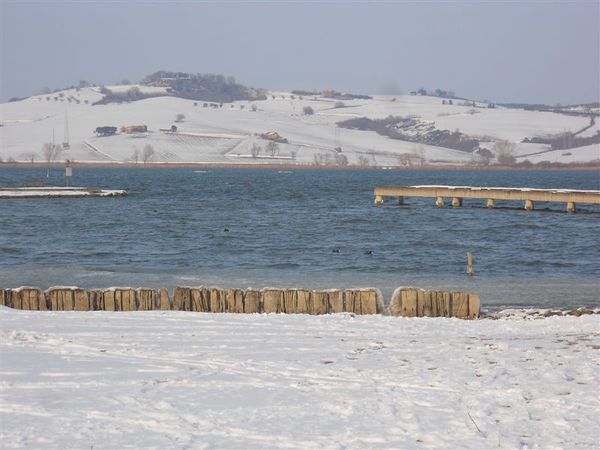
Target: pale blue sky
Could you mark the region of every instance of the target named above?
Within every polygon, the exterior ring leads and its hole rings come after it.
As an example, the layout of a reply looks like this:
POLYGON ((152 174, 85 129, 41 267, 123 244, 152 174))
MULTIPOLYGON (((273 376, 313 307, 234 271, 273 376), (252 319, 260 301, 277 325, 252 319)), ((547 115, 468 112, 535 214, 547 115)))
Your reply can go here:
POLYGON ((485 2, 307 2, 25 1, 1 0, 1 98, 30 95, 45 87, 56 88, 74 84, 83 79, 104 85, 127 79, 135 81, 158 69, 232 75, 243 84, 273 89, 296 89, 331 88, 361 93, 407 92, 420 87, 450 89, 462 96, 504 102, 572 103, 598 101, 600 72, 600 3, 596 0, 565 1, 485 2))

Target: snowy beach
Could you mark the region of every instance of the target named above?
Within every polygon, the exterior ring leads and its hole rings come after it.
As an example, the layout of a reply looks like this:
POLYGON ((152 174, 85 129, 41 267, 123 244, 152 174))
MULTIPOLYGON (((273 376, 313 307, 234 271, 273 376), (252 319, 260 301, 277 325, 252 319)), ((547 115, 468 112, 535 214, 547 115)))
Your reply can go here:
POLYGON ((569 317, 501 316, 499 320, 413 319, 379 316, 234 315, 175 312, 81 313, 26 312, 4 308, 0 310, 1 410, 0 438, 3 448, 319 448, 591 448, 597 446, 599 434, 598 362, 600 315, 569 317))

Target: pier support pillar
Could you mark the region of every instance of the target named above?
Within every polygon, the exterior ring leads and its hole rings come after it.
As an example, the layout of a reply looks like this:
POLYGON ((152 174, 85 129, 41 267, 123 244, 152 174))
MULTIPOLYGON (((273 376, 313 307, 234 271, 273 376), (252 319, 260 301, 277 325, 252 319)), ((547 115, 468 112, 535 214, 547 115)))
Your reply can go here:
POLYGON ((487 199, 487 208, 492 209, 495 207, 495 200, 493 199, 487 199))
POLYGON ((534 209, 534 202, 531 200, 525 200, 524 209, 530 211, 534 209))
POLYGON ((462 198, 457 197, 453 197, 452 202, 452 207, 461 207, 462 205, 462 198))
POLYGON ((375 205, 377 206, 381 206, 383 203, 383 197, 379 195, 376 195, 375 200, 375 205))
POLYGON ((404 198, 403 196, 399 196, 398 199, 398 205, 404 205, 404 198))
POLYGON ((574 213, 576 211, 576 207, 574 202, 568 202, 567 205, 567 212, 570 213, 574 213))
POLYGON ((439 195, 436 199, 435 206, 440 207, 440 208, 445 206, 444 198, 440 196, 439 195))

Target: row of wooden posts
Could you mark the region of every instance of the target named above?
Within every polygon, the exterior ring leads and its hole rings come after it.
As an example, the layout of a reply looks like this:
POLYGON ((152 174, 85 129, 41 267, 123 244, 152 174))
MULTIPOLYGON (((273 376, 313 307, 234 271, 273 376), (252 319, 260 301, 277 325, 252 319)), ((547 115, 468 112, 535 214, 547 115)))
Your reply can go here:
POLYGON ((226 289, 211 287, 175 287, 172 297, 166 289, 130 288, 117 288, 84 290, 76 287, 54 287, 45 291, 30 286, 11 289, 0 289, 0 305, 22 310, 79 311, 136 311, 165 310, 223 313, 276 313, 316 315, 347 312, 360 315, 377 314, 411 317, 443 317, 478 318, 480 311, 480 300, 478 294, 463 292, 431 291, 414 288, 398 288, 394 293, 386 310, 381 292, 377 289, 315 290, 266 288, 261 290, 249 289, 226 289))

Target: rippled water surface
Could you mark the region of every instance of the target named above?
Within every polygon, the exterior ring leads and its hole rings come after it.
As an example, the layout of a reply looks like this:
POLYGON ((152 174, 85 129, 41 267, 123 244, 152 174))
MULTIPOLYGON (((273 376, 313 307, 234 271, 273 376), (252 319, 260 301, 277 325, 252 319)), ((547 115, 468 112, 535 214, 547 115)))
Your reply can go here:
MULTIPOLYGON (((263 169, 221 169, 198 171, 191 169, 75 169, 74 185, 126 189, 132 194, 122 198, 0 200, 0 286, 36 285, 42 287, 59 284, 99 287, 118 285, 165 286, 207 284, 243 287, 283 286, 326 287, 376 286, 388 297, 395 286, 410 285, 433 288, 466 289, 482 292, 484 307, 600 305, 600 208, 580 204, 578 214, 566 215, 564 204, 538 204, 534 212, 525 212, 517 202, 498 202, 496 210, 487 210, 482 200, 465 200, 463 208, 435 208, 433 199, 408 199, 404 207, 387 198, 383 207, 373 207, 373 186, 380 185, 434 184, 555 188, 600 189, 598 171, 543 171, 299 170, 288 173, 263 169), (476 277, 465 277, 466 251, 474 253, 476 277)), ((50 184, 62 184, 62 171, 54 170, 48 180, 44 169, 1 169, 0 187, 19 186, 26 180, 42 179, 50 184)))

